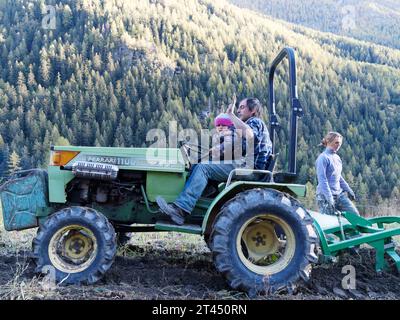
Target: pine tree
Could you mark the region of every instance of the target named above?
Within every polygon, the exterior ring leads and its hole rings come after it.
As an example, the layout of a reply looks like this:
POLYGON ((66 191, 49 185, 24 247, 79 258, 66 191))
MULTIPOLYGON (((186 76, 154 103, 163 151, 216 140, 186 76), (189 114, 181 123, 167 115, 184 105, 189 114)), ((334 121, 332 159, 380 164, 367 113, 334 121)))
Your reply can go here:
POLYGON ((31 157, 27 146, 24 146, 22 151, 22 155, 20 163, 20 167, 24 170, 29 169, 32 167, 32 162, 31 164, 32 158, 33 157, 31 157))
POLYGON ((33 70, 33 67, 31 63, 29 66, 28 83, 29 88, 32 89, 37 85, 35 77, 33 70))
POLYGON ((400 188, 397 186, 395 186, 392 191, 390 198, 391 208, 392 209, 396 212, 399 212, 400 210, 400 188))
POLYGON ((2 137, 0 133, 0 177, 4 175, 3 174, 6 164, 8 160, 8 155, 6 152, 6 146, 2 137))
POLYGON ((72 21, 73 15, 71 9, 67 3, 66 5, 64 5, 62 12, 62 24, 65 30, 71 27, 72 25, 72 21))
POLYGON ((60 146, 67 146, 71 145, 67 138, 66 138, 62 136, 61 136, 56 140, 55 141, 55 145, 60 146))
MULTIPOLYGON (((28 90, 26 85, 26 81, 24 76, 22 72, 20 71, 18 74, 18 92, 21 98, 26 98, 28 95, 28 90)), ((22 104, 22 101, 21 102, 22 104)))
POLYGON ((42 49, 40 53, 40 76, 42 84, 46 86, 47 85, 49 84, 51 74, 51 67, 50 62, 46 49, 42 49))
POLYGON ((20 156, 15 152, 17 151, 13 151, 9 157, 8 163, 7 165, 8 171, 8 175, 12 175, 14 173, 19 170, 21 170, 20 163, 20 156))
POLYGON ((112 52, 108 53, 107 58, 107 68, 110 73, 113 73, 115 70, 115 66, 113 58, 111 53, 112 52))
POLYGON ((312 182, 307 182, 306 185, 306 196, 303 201, 306 208, 313 210, 317 210, 316 201, 316 194, 315 187, 310 183, 312 182))
POLYGON ((97 52, 93 57, 93 66, 95 70, 100 71, 101 71, 102 67, 102 62, 101 57, 97 52))

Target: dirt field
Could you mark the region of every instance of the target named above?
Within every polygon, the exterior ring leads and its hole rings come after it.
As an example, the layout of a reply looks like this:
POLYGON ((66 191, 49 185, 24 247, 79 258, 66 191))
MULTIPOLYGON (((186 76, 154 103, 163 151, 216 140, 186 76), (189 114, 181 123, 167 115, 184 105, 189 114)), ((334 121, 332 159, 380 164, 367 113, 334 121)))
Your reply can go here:
MULTIPOLYGON (((250 299, 245 294, 231 290, 214 268, 211 254, 201 237, 175 233, 155 233, 135 235, 129 244, 119 249, 114 265, 103 280, 98 284, 89 286, 61 286, 49 289, 41 278, 37 277, 34 272, 34 265, 30 257, 30 243, 35 231, 13 232, 6 232, 0 230, 0 299, 70 299, 74 300, 91 299, 238 299, 250 299)), ((358 255, 343 254, 337 263, 314 266, 311 281, 307 284, 300 284, 292 294, 282 292, 269 296, 256 297, 251 299, 277 299, 281 300, 296 299, 400 299, 400 279, 395 272, 378 274, 374 270, 374 251, 363 247, 358 255), (356 291, 343 290, 341 284, 343 278, 342 267, 349 264, 354 265, 356 272, 356 291)))

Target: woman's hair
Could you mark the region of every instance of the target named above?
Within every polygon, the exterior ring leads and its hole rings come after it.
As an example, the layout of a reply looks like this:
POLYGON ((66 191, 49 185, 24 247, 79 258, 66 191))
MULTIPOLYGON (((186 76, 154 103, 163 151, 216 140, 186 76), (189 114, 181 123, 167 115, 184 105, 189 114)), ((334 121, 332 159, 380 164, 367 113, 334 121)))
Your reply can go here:
POLYGON ((342 138, 343 140, 343 136, 340 133, 336 132, 329 132, 321 141, 320 146, 325 146, 325 147, 332 142, 337 138, 342 138))
POLYGON ((260 102, 257 98, 246 98, 246 106, 248 107, 251 112, 255 110, 255 112, 254 116, 259 117, 261 116, 262 108, 262 106, 260 102))

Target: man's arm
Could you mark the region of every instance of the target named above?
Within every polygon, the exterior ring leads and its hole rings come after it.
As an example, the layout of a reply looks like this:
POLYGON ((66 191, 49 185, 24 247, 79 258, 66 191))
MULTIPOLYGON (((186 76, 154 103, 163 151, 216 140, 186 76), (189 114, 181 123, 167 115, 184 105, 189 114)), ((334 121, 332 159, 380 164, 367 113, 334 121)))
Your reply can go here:
POLYGON ((240 137, 244 136, 249 139, 253 139, 254 137, 254 133, 251 127, 249 126, 240 119, 234 114, 234 110, 235 106, 234 103, 233 103, 228 106, 228 108, 226 112, 232 121, 234 125, 237 130, 237 132, 240 137))

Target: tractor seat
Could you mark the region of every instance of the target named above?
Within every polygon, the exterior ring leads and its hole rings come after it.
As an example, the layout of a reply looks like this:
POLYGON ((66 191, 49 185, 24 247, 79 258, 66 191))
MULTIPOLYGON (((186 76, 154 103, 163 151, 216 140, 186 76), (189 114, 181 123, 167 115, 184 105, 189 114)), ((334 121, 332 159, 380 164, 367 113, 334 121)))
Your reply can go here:
POLYGON ((249 181, 265 182, 269 182, 273 180, 273 172, 278 154, 271 154, 268 158, 266 162, 265 169, 263 170, 255 169, 237 168, 231 171, 227 180, 226 184, 220 184, 218 188, 224 188, 230 184, 232 180, 249 181))
POLYGON ((233 181, 251 181, 264 182, 268 182, 272 181, 273 175, 272 171, 264 170, 249 169, 243 168, 237 168, 233 170, 232 170, 227 180, 226 185, 227 186, 233 181))

